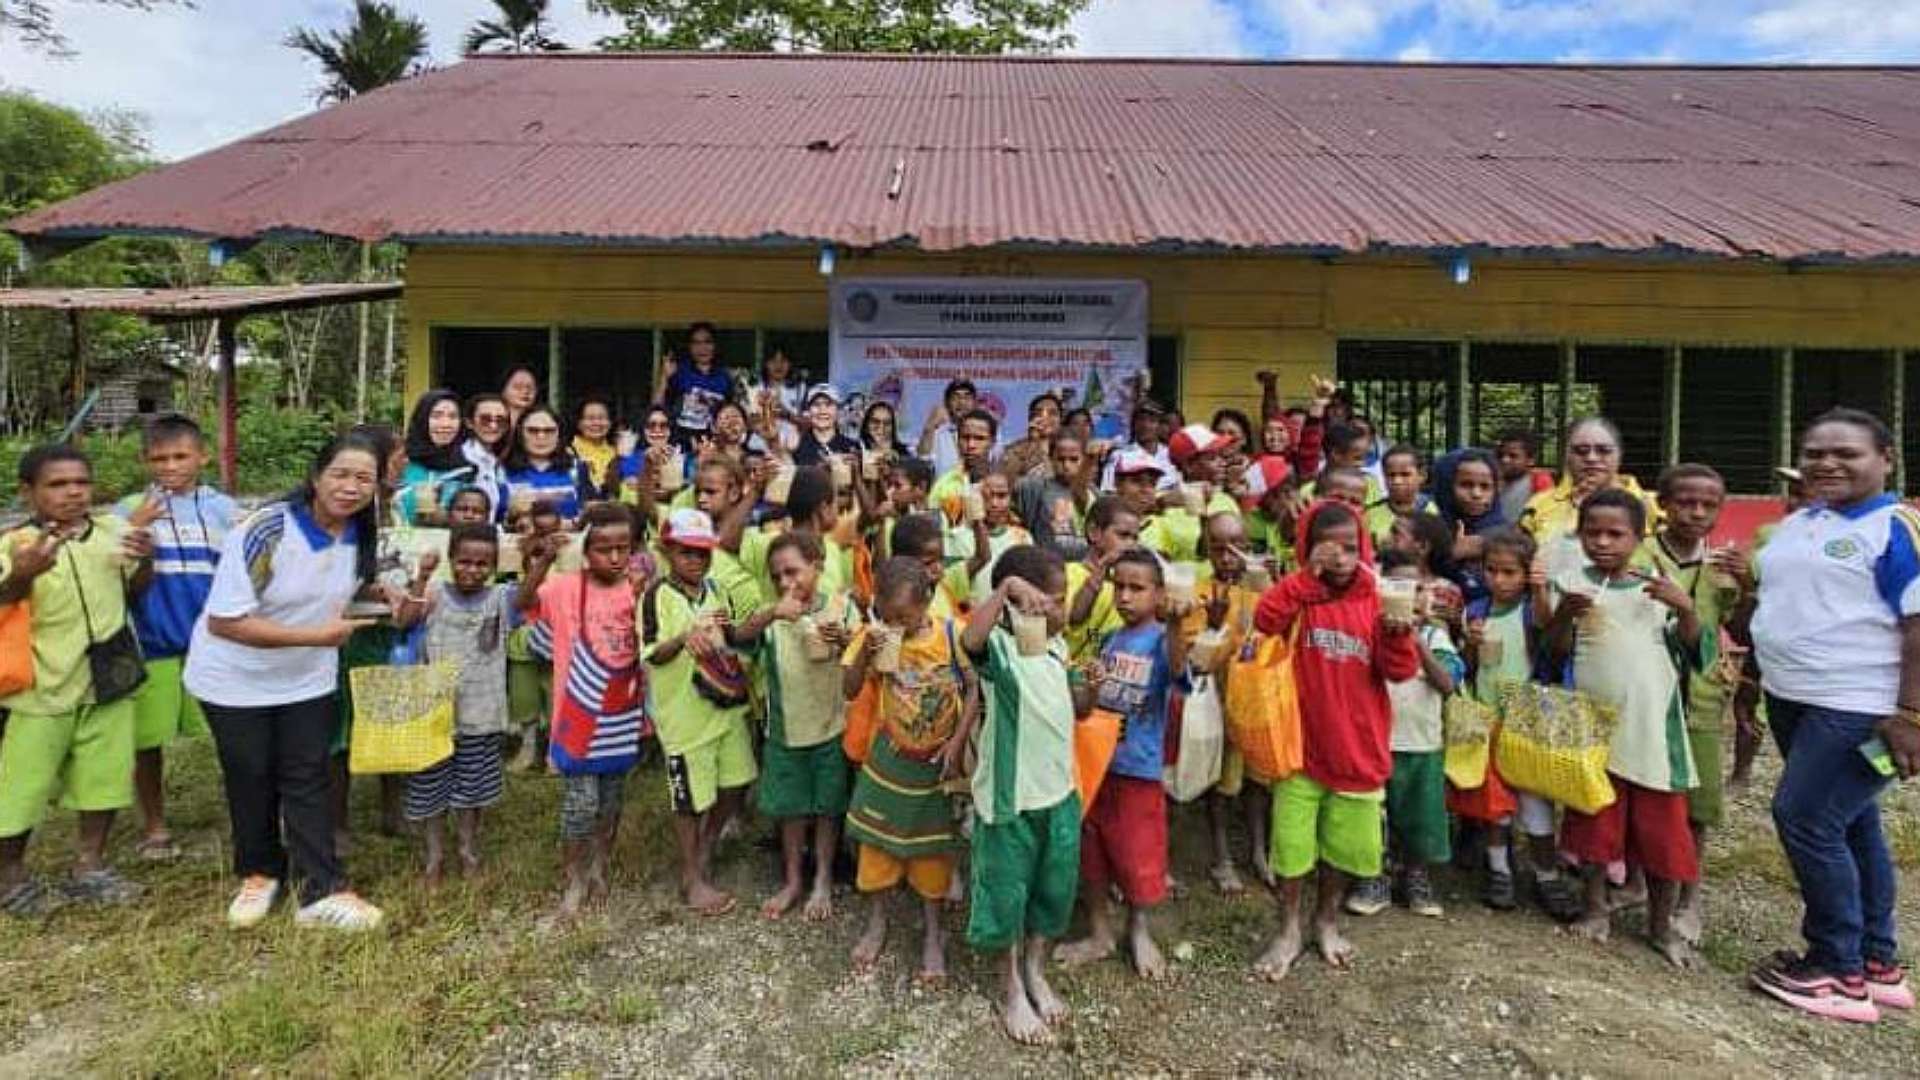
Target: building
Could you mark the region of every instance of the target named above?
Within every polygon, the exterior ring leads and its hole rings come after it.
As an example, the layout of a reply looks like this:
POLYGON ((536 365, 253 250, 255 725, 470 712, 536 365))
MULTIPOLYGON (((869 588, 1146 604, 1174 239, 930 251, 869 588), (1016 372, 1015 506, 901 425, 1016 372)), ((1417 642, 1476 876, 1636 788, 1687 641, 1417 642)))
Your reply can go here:
POLYGON ((718 323, 722 357, 743 365, 781 339, 805 365, 825 365, 828 247, 837 276, 932 275, 1137 279, 1148 283, 1154 383, 1190 416, 1257 404, 1254 371, 1272 366, 1296 395, 1310 372, 1335 373, 1396 436, 1436 449, 1522 422, 1553 431, 1570 415, 1599 408, 1622 424, 1628 469, 1647 479, 1665 463, 1698 457, 1722 465, 1737 492, 1767 493, 1797 424, 1837 402, 1871 408, 1893 424, 1911 458, 1920 435, 1920 69, 1493 66, 922 57, 565 54, 478 57, 20 218, 6 226, 42 248, 130 230, 230 240, 309 233, 408 243, 409 392, 440 383, 477 391, 518 362, 545 372, 557 398, 610 389, 628 411, 646 397, 658 358, 696 318, 718 323))

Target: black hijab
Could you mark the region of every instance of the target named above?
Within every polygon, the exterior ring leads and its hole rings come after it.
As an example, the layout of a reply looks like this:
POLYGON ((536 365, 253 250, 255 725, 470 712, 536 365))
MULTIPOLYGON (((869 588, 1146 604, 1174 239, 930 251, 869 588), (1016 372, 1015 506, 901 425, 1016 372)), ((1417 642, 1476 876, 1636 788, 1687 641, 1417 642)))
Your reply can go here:
POLYGON ((423 394, 414 407, 407 426, 405 442, 409 461, 433 472, 446 472, 471 466, 460 450, 466 434, 463 418, 461 431, 448 445, 433 444, 429 431, 428 422, 433 409, 441 402, 452 402, 459 413, 460 405, 459 397, 447 389, 435 389, 423 394))

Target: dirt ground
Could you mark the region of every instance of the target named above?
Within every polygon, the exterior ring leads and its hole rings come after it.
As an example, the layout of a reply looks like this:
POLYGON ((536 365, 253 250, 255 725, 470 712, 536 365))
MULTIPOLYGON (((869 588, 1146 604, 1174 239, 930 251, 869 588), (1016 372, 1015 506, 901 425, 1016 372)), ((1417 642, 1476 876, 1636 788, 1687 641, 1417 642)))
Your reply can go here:
MULTIPOLYGON (((1920 1025, 1901 1015, 1866 1030, 1798 1017, 1746 989, 1743 972, 1757 957, 1794 942, 1798 908, 1766 816, 1767 762, 1755 787, 1733 798, 1734 821, 1709 847, 1709 927, 1702 970, 1677 973, 1642 943, 1638 915, 1621 915, 1613 943, 1598 947, 1568 938, 1535 910, 1496 915, 1479 906, 1466 876, 1442 874, 1445 917, 1421 920, 1399 908, 1350 926, 1360 957, 1344 974, 1309 958, 1279 987, 1253 981, 1247 970, 1276 921, 1265 895, 1225 901, 1211 891, 1197 807, 1176 818, 1175 871, 1189 891, 1158 916, 1158 934, 1174 965, 1169 982, 1147 986, 1116 960, 1054 979, 1075 1012, 1050 1048, 1018 1049, 1000 1035, 994 1017, 998 968, 955 942, 953 985, 935 993, 912 988, 916 924, 899 920, 877 973, 853 977, 846 958, 862 919, 861 899, 843 892, 831 922, 767 924, 756 911, 774 876, 757 829, 724 849, 725 881, 744 902, 717 921, 688 917, 673 900, 670 845, 657 770, 633 782, 614 901, 603 914, 566 933, 542 930, 537 917, 553 896, 555 784, 545 777, 515 777, 486 840, 492 864, 482 880, 429 895, 415 881, 416 841, 372 836, 373 791, 359 792, 353 869, 364 892, 387 907, 392 925, 378 937, 351 941, 294 930, 283 917, 256 934, 232 935, 219 922, 229 888, 217 778, 203 744, 176 755, 177 814, 191 857, 170 867, 129 867, 151 894, 133 910, 61 912, 44 924, 0 923, 0 1075, 875 1075, 1237 1074, 1552 1077, 1917 1075, 1920 1025)), ((1920 894, 1920 784, 1891 795, 1887 807, 1908 899, 1920 894)), ((33 858, 49 874, 60 866, 71 823, 55 820, 33 858)), ((1919 928, 1906 899, 1902 931, 1910 942, 1919 928)))

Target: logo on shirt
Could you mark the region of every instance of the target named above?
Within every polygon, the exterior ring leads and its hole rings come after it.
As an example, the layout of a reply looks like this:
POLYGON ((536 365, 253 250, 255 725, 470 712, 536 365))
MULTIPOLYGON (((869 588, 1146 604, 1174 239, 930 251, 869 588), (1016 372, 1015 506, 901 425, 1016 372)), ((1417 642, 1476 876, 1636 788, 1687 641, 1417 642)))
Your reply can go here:
POLYGON ((1823 551, 1826 556, 1837 561, 1849 561, 1859 556, 1860 552, 1859 546, 1852 537, 1838 537, 1827 542, 1824 546, 1823 551))
POLYGON ((1309 646, 1328 655, 1329 659, 1340 661, 1346 660, 1369 661, 1370 653, 1367 641, 1331 628, 1314 628, 1307 633, 1309 646))

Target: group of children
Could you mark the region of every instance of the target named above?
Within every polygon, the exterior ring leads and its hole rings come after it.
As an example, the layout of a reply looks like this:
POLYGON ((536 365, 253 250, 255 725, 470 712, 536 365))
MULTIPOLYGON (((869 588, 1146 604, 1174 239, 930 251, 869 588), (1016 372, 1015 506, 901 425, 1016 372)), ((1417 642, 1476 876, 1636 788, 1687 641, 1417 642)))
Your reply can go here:
MULTIPOLYGON (((1005 1030, 1018 1041, 1039 1041, 1067 1014, 1046 963, 1092 963, 1123 949, 1144 978, 1167 971, 1149 920, 1170 893, 1168 769, 1188 701, 1208 693, 1231 708, 1252 696, 1221 691, 1271 642, 1284 643, 1299 708, 1298 762, 1264 775, 1264 756, 1230 749, 1205 804, 1216 888, 1240 894, 1243 867, 1278 894, 1281 926, 1255 970, 1282 979, 1311 943, 1335 967, 1352 956, 1338 913, 1374 914, 1398 895, 1416 915, 1440 914, 1430 870, 1466 843, 1491 908, 1515 908, 1524 871, 1542 908, 1590 937, 1605 938, 1611 912, 1645 890, 1653 945, 1684 966, 1700 933, 1698 838, 1719 810, 1688 795, 1717 775, 1728 666, 1717 660, 1753 592, 1745 558, 1706 547, 1726 486, 1701 464, 1669 468, 1652 500, 1616 486, 1581 493, 1574 518, 1556 528, 1501 508, 1549 498, 1526 452, 1458 451, 1431 466, 1407 446, 1376 452, 1370 429, 1322 388, 1309 409, 1267 417, 1257 439, 1243 420, 1165 429, 1159 410, 1137 412, 1130 444, 1108 448, 1060 427, 1017 470, 995 460, 998 419, 975 408, 952 416, 955 467, 942 474, 910 456, 759 469, 718 451, 694 461, 686 487, 643 462, 630 500, 586 502, 568 516, 541 501, 517 523, 520 573, 502 575, 502 537, 483 492, 445 501, 446 550, 417 554, 391 592, 394 625, 418 633, 426 658, 459 664, 453 755, 405 781, 406 816, 422 824, 427 881, 440 881, 450 815, 462 871, 480 865, 479 813, 501 796, 506 739, 538 709, 547 765, 559 775, 563 917, 604 898, 629 775, 658 741, 684 899, 694 913, 719 917, 737 904, 714 876, 714 850, 750 805, 778 827, 782 873, 761 914, 828 918, 843 833, 868 914, 852 963, 868 968, 882 952, 896 892, 921 907, 920 981, 945 977, 945 908, 964 904, 969 944, 1005 953, 1005 1030), (1475 789, 1450 784, 1442 763, 1450 698, 1501 708, 1516 685, 1570 685, 1618 712, 1609 768, 1618 799, 1586 815, 1505 783, 1495 762, 1475 789), (1082 735, 1098 713, 1119 721, 1102 777, 1083 776, 1082 735), (550 670, 545 698, 515 694, 515 668, 550 670), (1080 902, 1088 935, 1056 949, 1080 902), (1243 859, 1230 844, 1236 815, 1253 843, 1243 859), (558 569, 570 544, 578 569, 558 569)), ((63 769, 80 810, 126 805, 106 771, 139 783, 143 854, 171 854, 159 790, 159 751, 193 714, 174 672, 235 506, 198 480, 206 455, 198 430, 177 417, 152 426, 145 447, 155 491, 120 508, 157 557, 132 613, 150 671, 127 734, 88 741, 105 706, 14 700, 0 771, 9 793, 25 769, 63 769), (66 708, 67 756, 26 756, 23 714, 66 708)), ((7 544, 0 601, 44 561, 26 537, 7 544)), ((24 829, 0 840, 0 895, 17 882, 24 829)), ((25 465, 21 477, 38 522, 60 518, 25 465)), ((39 823, 9 796, 0 802, 0 825, 39 823)), ((128 887, 91 848, 85 869, 128 887)), ((107 610, 121 590, 104 588, 87 599, 107 610)), ((1228 732, 1265 723, 1229 714, 1228 732)))

